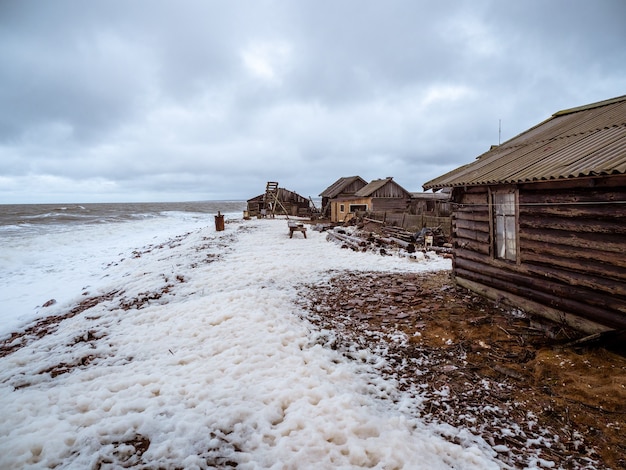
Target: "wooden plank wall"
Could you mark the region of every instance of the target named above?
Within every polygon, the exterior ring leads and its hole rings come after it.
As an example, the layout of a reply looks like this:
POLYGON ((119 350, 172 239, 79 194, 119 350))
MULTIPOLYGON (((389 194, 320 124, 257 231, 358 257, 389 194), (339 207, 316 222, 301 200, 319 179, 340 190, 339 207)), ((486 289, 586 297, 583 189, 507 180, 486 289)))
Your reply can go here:
POLYGON ((551 313, 555 310, 600 323, 611 328, 626 328, 626 185, 614 184, 587 187, 568 182, 564 184, 555 183, 522 185, 519 189, 519 261, 515 263, 494 258, 491 236, 491 225, 487 187, 477 188, 457 193, 458 204, 453 217, 453 239, 455 248, 454 271, 456 277, 487 287, 493 295, 505 297, 510 295, 542 305, 551 313))
POLYGON ((408 206, 409 198, 407 197, 377 197, 370 199, 370 205, 369 210, 374 211, 382 212, 389 211, 389 212, 396 211, 403 212, 407 210, 408 206))
POLYGON ((389 212, 375 212, 368 212, 368 217, 377 220, 383 221, 390 225, 400 227, 408 231, 419 232, 423 227, 433 228, 440 227, 446 237, 450 237, 452 232, 451 217, 438 217, 421 214, 422 215, 414 215, 405 213, 389 212))

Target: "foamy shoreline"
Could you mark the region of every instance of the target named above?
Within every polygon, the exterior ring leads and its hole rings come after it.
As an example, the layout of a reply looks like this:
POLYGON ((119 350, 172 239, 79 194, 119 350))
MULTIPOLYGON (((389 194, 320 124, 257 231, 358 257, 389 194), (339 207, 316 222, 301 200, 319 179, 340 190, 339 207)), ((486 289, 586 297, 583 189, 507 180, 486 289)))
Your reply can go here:
POLYGON ((53 466, 83 468, 99 466, 134 465, 198 468, 236 464, 243 468, 498 468, 490 448, 458 431, 462 445, 451 444, 422 422, 400 412, 394 401, 404 400, 394 386, 375 372, 378 359, 369 351, 362 351, 363 362, 350 361, 328 347, 328 332, 321 334, 301 316, 295 302, 298 284, 324 282, 330 274, 346 270, 416 272, 449 268, 449 260, 418 261, 343 250, 325 240, 325 234, 309 230, 308 237, 289 237, 286 221, 278 220, 229 221, 223 233, 206 226, 111 261, 100 284, 92 286, 85 295, 94 297, 115 291, 114 296, 63 321, 57 331, 32 341, 0 359, 0 396, 4 419, 0 429, 0 467, 34 468, 53 466))

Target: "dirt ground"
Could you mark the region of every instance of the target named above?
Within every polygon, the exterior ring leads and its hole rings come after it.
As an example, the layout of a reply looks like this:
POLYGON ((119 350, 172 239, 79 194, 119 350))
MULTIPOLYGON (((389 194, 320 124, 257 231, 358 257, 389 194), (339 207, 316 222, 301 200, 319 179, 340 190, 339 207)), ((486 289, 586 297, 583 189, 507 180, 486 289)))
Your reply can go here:
POLYGON ((424 397, 419 414, 428 421, 466 428, 495 447, 502 462, 517 469, 533 465, 548 468, 626 468, 626 357, 596 345, 570 346, 581 334, 528 317, 521 312, 501 307, 454 284, 448 271, 420 275, 406 274, 353 273, 336 277, 328 284, 306 286, 303 290, 303 302, 311 320, 320 327, 336 332, 336 348, 349 356, 355 347, 368 348, 385 357, 384 375, 397 380, 404 392, 424 397))

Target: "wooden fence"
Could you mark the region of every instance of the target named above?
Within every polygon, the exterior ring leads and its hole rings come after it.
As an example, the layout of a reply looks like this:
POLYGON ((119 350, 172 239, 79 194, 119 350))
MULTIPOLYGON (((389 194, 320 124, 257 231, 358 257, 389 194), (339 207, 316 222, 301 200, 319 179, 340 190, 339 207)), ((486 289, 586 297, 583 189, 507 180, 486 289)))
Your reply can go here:
POLYGON ((425 227, 435 228, 440 226, 444 234, 448 237, 451 235, 452 227, 451 217, 436 217, 423 214, 417 215, 413 215, 405 213, 379 212, 368 212, 366 216, 369 218, 385 222, 386 224, 400 227, 406 230, 418 232, 425 227))

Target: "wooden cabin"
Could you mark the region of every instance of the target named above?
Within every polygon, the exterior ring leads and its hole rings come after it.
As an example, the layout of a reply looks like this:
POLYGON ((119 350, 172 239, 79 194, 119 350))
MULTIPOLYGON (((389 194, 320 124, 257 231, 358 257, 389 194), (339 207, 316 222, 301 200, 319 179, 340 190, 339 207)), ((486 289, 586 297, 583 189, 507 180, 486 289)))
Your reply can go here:
POLYGON ((626 96, 558 112, 546 120, 480 156, 474 161, 424 184, 424 190, 452 188, 454 261, 453 274, 458 284, 484 295, 592 334, 614 329, 626 329, 626 96))
POLYGON ((357 192, 352 195, 338 197, 330 200, 331 210, 331 222, 345 222, 349 220, 358 212, 370 212, 374 211, 385 212, 406 212, 411 196, 411 194, 394 181, 392 177, 374 180, 361 188, 357 192))
POLYGON ((251 199, 247 200, 247 212, 250 217, 257 217, 261 216, 263 210, 265 214, 275 213, 277 215, 297 216, 308 217, 312 215, 313 211, 310 200, 292 191, 282 188, 274 188, 272 199, 268 198, 268 192, 262 194, 251 199), (276 198, 279 203, 276 203, 276 198))
POLYGON ((323 191, 319 196, 322 198, 321 207, 321 216, 327 218, 331 218, 331 200, 338 198, 349 197, 353 196, 359 190, 367 185, 367 182, 359 176, 351 176, 349 177, 344 177, 340 178, 330 186, 323 191))

